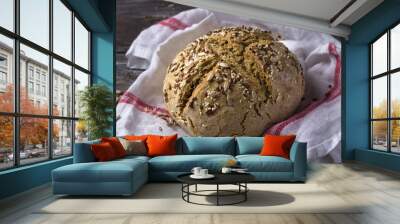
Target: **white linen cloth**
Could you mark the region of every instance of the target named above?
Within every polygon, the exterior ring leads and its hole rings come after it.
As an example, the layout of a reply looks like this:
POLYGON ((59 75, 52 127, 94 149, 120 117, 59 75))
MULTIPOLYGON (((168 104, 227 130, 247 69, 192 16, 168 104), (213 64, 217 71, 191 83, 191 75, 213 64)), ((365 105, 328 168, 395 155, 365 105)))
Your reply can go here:
POLYGON ((277 33, 282 36, 282 41, 297 57, 303 67, 306 83, 306 91, 304 99, 294 115, 268 129, 265 133, 278 134, 297 134, 296 140, 308 142, 308 161, 313 161, 328 157, 335 162, 341 162, 341 69, 341 46, 339 41, 329 35, 304 30, 250 19, 245 19, 225 14, 212 12, 202 9, 192 9, 178 14, 146 29, 134 40, 126 55, 128 59, 128 66, 139 66, 146 69, 122 96, 117 107, 117 135, 121 136, 131 134, 146 134, 150 133, 166 135, 176 133, 180 136, 188 135, 184 130, 177 126, 169 126, 167 121, 171 119, 165 108, 162 91, 163 82, 167 67, 179 51, 192 41, 212 30, 222 26, 237 26, 244 25, 257 27, 277 33))

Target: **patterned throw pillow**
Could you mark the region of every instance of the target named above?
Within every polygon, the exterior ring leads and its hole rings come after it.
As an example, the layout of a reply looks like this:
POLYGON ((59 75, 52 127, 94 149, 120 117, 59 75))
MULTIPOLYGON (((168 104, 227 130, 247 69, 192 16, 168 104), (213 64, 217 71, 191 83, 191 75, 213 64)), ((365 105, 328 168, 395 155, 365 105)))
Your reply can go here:
POLYGON ((147 149, 144 141, 138 140, 128 140, 123 138, 119 138, 120 141, 122 145, 126 152, 126 155, 135 155, 146 156, 147 154, 147 149))

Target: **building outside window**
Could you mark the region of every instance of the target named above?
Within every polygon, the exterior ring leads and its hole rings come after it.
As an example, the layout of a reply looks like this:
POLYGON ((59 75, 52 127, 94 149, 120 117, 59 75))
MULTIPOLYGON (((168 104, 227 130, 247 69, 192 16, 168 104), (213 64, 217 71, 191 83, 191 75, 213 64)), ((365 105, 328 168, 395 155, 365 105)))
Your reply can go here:
POLYGON ((395 153, 400 153, 400 66, 400 23, 385 32, 370 44, 371 66, 370 84, 371 106, 371 149, 395 153))
MULTIPOLYGON (((79 100, 79 92, 91 83, 81 80, 90 80, 90 33, 87 27, 77 16, 65 2, 60 0, 38 0, 32 1, 20 0, 16 9, 11 11, 15 21, 19 21, 17 29, 6 31, 0 30, 0 84, 4 83, 12 88, 0 92, 0 122, 2 126, 0 137, 0 170, 16 167, 71 155, 74 141, 86 140, 86 127, 78 122, 79 115, 71 105, 77 104, 79 100), (17 65, 19 72, 17 76, 20 87, 15 89, 14 74, 14 69, 17 65), (18 54, 19 61, 13 61, 14 54, 18 54), (15 91, 19 91, 18 98, 14 100, 15 91), (62 93, 62 103, 56 101, 62 93), (65 86, 79 86, 79 88, 65 88, 65 86), (19 111, 14 111, 14 105, 18 105, 19 111), (50 80, 53 80, 53 85, 50 85, 50 80), (59 85, 60 79, 64 84, 59 85), (39 133, 33 136, 32 132, 39 133), (51 30, 49 24, 53 25, 51 30), (18 53, 15 49, 19 49, 18 53)), ((6 1, 12 6, 6 8, 14 8, 13 1, 6 1)))

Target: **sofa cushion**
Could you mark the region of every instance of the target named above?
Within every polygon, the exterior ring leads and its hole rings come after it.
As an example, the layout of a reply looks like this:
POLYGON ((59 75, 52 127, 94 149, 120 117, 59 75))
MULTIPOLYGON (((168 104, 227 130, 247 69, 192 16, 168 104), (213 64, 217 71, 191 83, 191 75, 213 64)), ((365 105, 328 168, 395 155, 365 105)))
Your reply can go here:
POLYGON ((62 182, 128 182, 132 181, 132 177, 134 173, 142 175, 147 177, 147 164, 144 159, 120 159, 122 160, 117 160, 105 162, 100 162, 80 163, 72 164, 57 168, 52 173, 53 177, 53 181, 62 182))
POLYGON ((238 161, 239 165, 243 168, 247 168, 249 172, 292 172, 293 170, 293 165, 292 161, 289 160, 282 157, 272 156, 249 155, 239 155, 235 157, 238 161))
POLYGON ((262 137, 236 137, 237 146, 236 151, 236 155, 253 154, 259 154, 261 150, 263 147, 263 142, 264 138, 262 137))
POLYGON ((219 154, 234 155, 235 151, 235 143, 233 137, 181 137, 177 142, 178 154, 192 155, 205 154, 219 154))
POLYGON ((193 167, 202 167, 214 172, 218 171, 226 164, 229 159, 236 159, 230 155, 221 155, 209 154, 207 155, 184 155, 164 156, 154 157, 149 160, 149 170, 153 172, 156 171, 160 171, 167 172, 171 171, 178 172, 190 172, 193 167))

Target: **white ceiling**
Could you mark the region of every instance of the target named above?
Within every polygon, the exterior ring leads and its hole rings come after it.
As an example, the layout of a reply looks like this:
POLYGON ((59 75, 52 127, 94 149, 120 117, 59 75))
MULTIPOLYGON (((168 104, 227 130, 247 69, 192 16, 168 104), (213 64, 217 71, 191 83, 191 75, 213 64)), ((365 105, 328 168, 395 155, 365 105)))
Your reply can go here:
POLYGON ((378 5, 384 0, 167 0, 169 1, 192 6, 241 16, 250 18, 263 20, 278 24, 287 25, 330 34, 347 38, 350 33, 350 26, 378 5))

